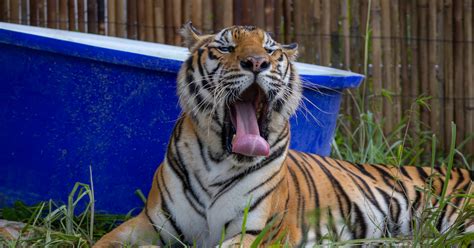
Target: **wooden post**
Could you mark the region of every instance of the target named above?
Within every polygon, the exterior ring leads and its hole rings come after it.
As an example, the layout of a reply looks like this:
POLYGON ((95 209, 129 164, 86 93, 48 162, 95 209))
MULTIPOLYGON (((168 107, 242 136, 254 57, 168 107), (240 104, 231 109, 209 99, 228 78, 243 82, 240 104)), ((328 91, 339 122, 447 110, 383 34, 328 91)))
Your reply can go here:
MULTIPOLYGON (((469 135, 474 133, 474 75, 473 71, 474 65, 473 32, 473 22, 474 22, 472 13, 473 9, 473 0, 464 0, 464 40, 467 41, 464 46, 464 74, 465 80, 464 78, 465 100, 465 129, 466 137, 469 135)), ((474 142, 472 139, 467 145, 464 150, 466 154, 474 154, 474 142)), ((471 168, 474 160, 471 160, 471 168)))
POLYGON ((304 29, 302 21, 303 17, 303 5, 302 1, 295 1, 294 0, 293 5, 292 17, 294 21, 293 25, 294 33, 294 41, 298 43, 299 45, 298 49, 299 53, 300 60, 305 61, 306 61, 306 43, 303 38, 304 38, 304 29))
POLYGON ((164 4, 164 0, 155 0, 155 6, 154 4, 155 12, 154 10, 155 22, 155 42, 162 43, 166 42, 165 41, 165 28, 164 30, 165 24, 165 15, 164 13, 165 9, 164 4))

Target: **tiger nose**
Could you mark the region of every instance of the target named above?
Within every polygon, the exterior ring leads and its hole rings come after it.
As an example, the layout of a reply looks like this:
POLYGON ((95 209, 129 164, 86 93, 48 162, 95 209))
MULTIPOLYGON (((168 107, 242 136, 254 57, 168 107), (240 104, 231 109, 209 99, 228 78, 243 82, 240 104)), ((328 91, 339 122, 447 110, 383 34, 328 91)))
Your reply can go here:
POLYGON ((249 56, 240 62, 241 67, 246 70, 248 70, 254 73, 258 73, 265 70, 265 69, 269 68, 270 64, 268 58, 261 56, 249 56))

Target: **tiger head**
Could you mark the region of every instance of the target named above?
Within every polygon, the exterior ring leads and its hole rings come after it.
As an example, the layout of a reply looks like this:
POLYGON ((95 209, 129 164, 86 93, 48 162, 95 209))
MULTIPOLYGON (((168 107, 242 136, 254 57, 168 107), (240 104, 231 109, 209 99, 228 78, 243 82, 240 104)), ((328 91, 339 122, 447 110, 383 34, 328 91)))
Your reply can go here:
POLYGON ((293 62, 297 55, 297 44, 283 45, 273 40, 267 32, 252 26, 234 26, 226 28, 216 34, 208 35, 202 35, 188 22, 181 31, 185 43, 189 48, 191 55, 183 65, 178 78, 178 92, 181 107, 186 114, 192 117, 194 124, 208 136, 214 136, 206 143, 213 144, 229 154, 249 158, 261 156, 268 156, 273 150, 279 138, 285 130, 288 136, 288 119, 296 110, 301 98, 301 83, 294 67, 293 62))

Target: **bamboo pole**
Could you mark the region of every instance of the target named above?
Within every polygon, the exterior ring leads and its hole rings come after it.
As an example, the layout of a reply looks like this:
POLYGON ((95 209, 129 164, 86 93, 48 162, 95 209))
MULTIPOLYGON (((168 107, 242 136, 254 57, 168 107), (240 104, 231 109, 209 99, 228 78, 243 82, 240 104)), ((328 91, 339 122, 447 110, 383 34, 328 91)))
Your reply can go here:
MULTIPOLYGON (((68 0, 59 0, 59 21, 58 19, 59 24, 59 28, 63 30, 67 30, 68 28, 68 0)), ((35 2, 34 0, 33 2, 35 2)))
POLYGON ((399 0, 390 1, 392 13, 391 14, 392 19, 391 20, 391 35, 395 37, 392 41, 393 49, 392 53, 393 55, 393 68, 393 80, 391 84, 392 88, 390 89, 394 94, 392 109, 393 111, 393 127, 397 127, 401 120, 402 112, 401 99, 400 71, 401 58, 400 56, 401 44, 401 40, 400 25, 399 0))
MULTIPOLYGON (((76 14, 77 8, 75 4, 76 1, 74 0, 68 0, 68 29, 72 31, 76 31, 77 29, 77 21, 76 14)), ((41 17, 41 12, 40 15, 41 17)))
POLYGON ((427 83, 429 95, 432 97, 431 104, 430 118, 429 122, 432 131, 437 135, 440 133, 439 123, 440 119, 439 113, 440 105, 440 98, 438 89, 437 70, 436 71, 437 57, 436 43, 437 37, 437 1, 428 1, 428 37, 429 41, 427 42, 428 48, 428 72, 427 70, 428 77, 428 81, 427 83))
POLYGON ((10 20, 9 15, 9 0, 0 0, 0 21, 7 22, 11 21, 10 20))
POLYGON ((265 25, 264 29, 268 32, 272 33, 273 35, 275 32, 275 25, 274 21, 275 21, 274 17, 275 13, 275 0, 265 0, 264 15, 264 19, 265 25))
POLYGON ((200 30, 201 30, 203 26, 203 22, 202 17, 203 19, 202 8, 202 0, 192 0, 192 10, 193 8, 191 19, 192 17, 192 22, 195 27, 200 30))
MULTIPOLYGON (((146 24, 145 33, 145 40, 150 42, 154 41, 155 34, 154 33, 154 9, 153 0, 145 0, 145 18, 146 24)), ((179 14, 176 18, 180 18, 179 14)))
MULTIPOLYGON (((30 25, 34 26, 38 26, 39 25, 38 18, 39 18, 38 3, 37 1, 31 1, 30 4, 30 25)), ((6 12, 4 12, 4 21, 5 19, 5 22, 7 17, 5 16, 6 12)), ((8 0, 3 0, 4 2, 8 2, 8 0)), ((64 0, 66 1, 68 0, 64 0)), ((67 23, 66 24, 67 26, 67 23)))
POLYGON ((294 21, 293 25, 294 31, 294 41, 298 43, 299 47, 298 46, 300 60, 305 61, 306 61, 306 43, 304 39, 304 30, 302 21, 303 17, 302 13, 303 11, 303 5, 302 1, 294 1, 293 4, 292 18, 294 21))
POLYGON ((78 16, 77 20, 78 24, 78 28, 79 32, 86 32, 87 28, 86 19, 87 13, 87 9, 85 5, 84 0, 77 0, 77 16, 78 16))
POLYGON ((292 16, 291 1, 289 0, 284 0, 284 29, 285 35, 284 33, 285 39, 284 43, 289 43, 293 42, 292 27, 292 16))
POLYGON ((284 14, 283 13, 283 0, 275 0, 274 19, 274 25, 275 39, 279 42, 284 42, 284 38, 282 37, 281 26, 282 28, 282 23, 281 19, 284 14))
MULTIPOLYGON (((464 45, 465 54, 463 58, 464 58, 464 76, 465 99, 466 97, 464 110, 465 112, 465 126, 466 136, 474 134, 474 74, 472 70, 474 67, 473 30, 474 22, 472 13, 473 9, 473 0, 464 0, 464 14, 464 40, 468 41, 464 45)), ((472 141, 468 142, 465 150, 467 154, 474 154, 474 141, 470 140, 472 141)), ((474 163, 474 161, 470 163, 474 163)))
MULTIPOLYGON (((143 0, 139 1, 137 1, 137 12, 138 32, 138 39, 141 40, 145 40, 146 38, 146 13, 145 15, 146 10, 145 7, 146 9, 145 1, 143 0)), ((171 4, 169 4, 169 9, 170 7, 169 13, 166 13, 170 16, 172 15, 171 10, 171 4)), ((171 44, 171 42, 167 41, 168 44, 171 44)), ((171 25, 171 22, 167 22, 170 23, 171 25)))
POLYGON ((321 19, 322 19, 321 26, 321 41, 322 45, 321 52, 321 64, 324 66, 329 66, 331 62, 331 49, 330 28, 330 13, 331 3, 333 3, 329 0, 321 0, 322 4, 321 19))
POLYGON ((107 0, 107 14, 108 18, 107 23, 108 27, 108 31, 107 35, 112 36, 116 36, 117 34, 116 28, 117 29, 116 25, 117 21, 116 16, 116 1, 118 0, 107 0))
POLYGON ((176 45, 182 45, 181 42, 181 36, 178 31, 181 26, 182 26, 181 17, 181 9, 182 11, 181 2, 179 1, 173 1, 173 26, 172 30, 174 37, 173 44, 176 45))
MULTIPOLYGON (((182 19, 181 21, 183 24, 188 22, 191 21, 192 17, 192 11, 193 13, 192 6, 192 1, 188 0, 183 0, 182 6, 183 4, 183 10, 182 19)), ((155 15, 157 14, 155 11, 155 15)))
POLYGON ((20 4, 20 0, 10 0, 10 10, 11 8, 10 17, 10 21, 13 23, 21 23, 21 18, 20 9, 21 11, 20 4))
POLYGON ((21 23, 25 25, 29 25, 29 0, 21 0, 21 7, 20 11, 21 17, 21 23))
MULTIPOLYGON (((376 37, 374 34, 374 38, 378 38, 381 39, 382 45, 382 58, 383 62, 382 73, 382 86, 383 90, 387 90, 392 93, 393 85, 393 60, 392 39, 390 39, 391 33, 392 33, 390 20, 391 16, 390 2, 383 0, 381 1, 382 33, 382 37, 376 37)), ((382 97, 383 105, 383 110, 382 115, 385 120, 383 127, 384 132, 387 134, 393 130, 394 124, 394 119, 392 105, 393 107, 393 97, 390 99, 386 97, 382 97)))
POLYGON ((340 46, 341 48, 339 30, 339 24, 338 17, 340 13, 340 1, 331 1, 329 14, 330 14, 329 18, 331 18, 330 25, 330 33, 331 53, 331 64, 333 67, 340 68, 342 63, 341 57, 340 46))
MULTIPOLYGON (((115 14, 116 18, 116 26, 115 24, 116 29, 116 33, 117 37, 121 37, 126 38, 127 36, 127 0, 116 0, 115 5, 116 3, 116 10, 115 14)), ((152 7, 151 10, 153 10, 152 7)))
POLYGON ((380 122, 382 117, 381 114, 383 105, 381 97, 382 93, 382 69, 381 65, 382 61, 382 45, 380 37, 381 35, 381 8, 379 0, 373 0, 372 3, 371 13, 372 33, 372 72, 373 96, 372 106, 376 121, 380 122))
MULTIPOLYGON (((453 52, 453 43, 452 43, 454 34, 453 31, 453 0, 444 0, 444 11, 443 15, 444 19, 444 39, 448 42, 444 46, 444 64, 443 66, 445 78, 444 93, 445 100, 444 101, 444 114, 445 124, 443 129, 445 130, 445 141, 451 140, 451 122, 454 121, 454 75, 453 52)), ((447 149, 448 144, 444 145, 447 149)))
POLYGON ((463 58, 465 54, 463 38, 463 1, 453 1, 454 5, 454 71, 454 82, 458 85, 454 89, 455 100, 454 101, 455 112, 456 134, 456 139, 459 144, 464 136, 465 129, 464 122, 464 100, 463 100, 465 88, 460 86, 464 79, 463 64, 463 58))
POLYGON ((47 0, 47 27, 50 28, 56 28, 58 27, 57 18, 57 1, 55 0, 47 0))
POLYGON ((212 0, 202 0, 202 7, 203 11, 202 12, 203 16, 202 18, 203 24, 202 22, 203 28, 203 32, 207 34, 212 33, 214 32, 213 25, 213 19, 212 15, 213 11, 212 0))
POLYGON ((159 43, 164 43, 165 41, 165 32, 164 28, 165 24, 165 15, 164 13, 165 9, 164 4, 164 0, 155 0, 154 10, 155 22, 155 41, 159 43))
POLYGON ((98 5, 97 0, 88 0, 87 5, 87 24, 88 32, 91 33, 98 34, 99 32, 99 26, 98 5))
POLYGON ((224 13, 224 5, 221 0, 215 0, 213 1, 213 5, 214 15, 213 24, 216 29, 216 30, 220 30, 224 28, 223 20, 226 13, 224 13))
MULTIPOLYGON (((138 16, 137 1, 129 1, 131 0, 127 1, 127 38, 137 40, 138 38, 138 16)), ((157 5, 155 2, 155 10, 156 12, 156 7, 157 5)), ((162 3, 165 0, 161 0, 162 3)), ((155 1, 160 2, 160 0, 155 1)))
POLYGON ((342 22, 343 44, 343 57, 344 55, 343 64, 343 68, 347 70, 351 69, 351 63, 350 59, 351 55, 350 50, 351 49, 350 42, 350 24, 349 15, 350 11, 349 0, 342 0, 341 9, 341 16, 340 21, 342 22))
POLYGON ((314 50, 314 54, 315 64, 321 64, 321 55, 322 51, 321 46, 322 48, 321 39, 321 0, 315 0, 313 1, 312 14, 312 25, 311 25, 313 28, 312 33, 314 34, 313 43, 312 43, 314 50))
MULTIPOLYGON (((428 0, 420 0, 417 7, 419 14, 419 35, 418 35, 420 46, 419 44, 420 54, 419 60, 420 66, 420 70, 421 92, 422 94, 429 95, 429 84, 428 61, 428 41, 427 43, 428 35, 427 28, 428 6, 428 0)), ((429 109, 423 108, 421 114, 421 120, 424 125, 430 126, 430 116, 429 109)))
MULTIPOLYGON (((253 1, 254 6, 253 9, 253 16, 252 14, 254 25, 260 28, 264 28, 265 23, 264 22, 264 0, 259 0, 261 1, 253 1)), ((296 4, 301 1, 295 1, 294 3, 296 6, 296 4)))
MULTIPOLYGON (((403 37, 402 43, 400 47, 401 61, 401 86, 402 106, 402 110, 404 111, 403 115, 410 115, 409 111, 412 103, 410 92, 410 88, 411 83, 409 80, 409 64, 408 51, 410 43, 408 40, 409 36, 408 30, 407 26, 408 10, 407 11, 408 5, 407 0, 400 0, 400 11, 399 15, 400 29, 401 37, 403 37)), ((408 125, 412 125, 411 121, 408 125)))

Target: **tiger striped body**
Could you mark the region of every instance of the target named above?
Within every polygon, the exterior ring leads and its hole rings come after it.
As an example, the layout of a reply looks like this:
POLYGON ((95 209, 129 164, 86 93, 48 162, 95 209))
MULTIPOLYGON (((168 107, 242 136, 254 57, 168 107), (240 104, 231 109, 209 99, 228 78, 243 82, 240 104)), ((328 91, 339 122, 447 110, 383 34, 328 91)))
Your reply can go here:
MULTIPOLYGON (((290 137, 288 119, 295 111, 301 98, 301 84, 291 62, 296 55, 296 46, 286 46, 275 43, 267 33, 252 27, 235 27, 227 28, 215 35, 199 36, 189 24, 184 30, 183 35, 191 51, 191 56, 183 65, 178 78, 178 92, 184 113, 176 124, 163 162, 156 171, 146 205, 142 213, 104 236, 95 246, 102 247, 127 243, 168 245, 181 243, 203 247, 217 246, 223 236, 223 246, 242 245, 247 248, 264 228, 272 225, 263 244, 269 244, 280 238, 293 246, 321 243, 328 237, 342 240, 403 235, 409 235, 420 211, 426 203, 426 196, 416 187, 423 188, 431 172, 429 168, 403 167, 399 168, 376 165, 360 165, 290 150, 288 148, 290 137), (245 234, 241 234, 245 208, 248 212, 245 234), (241 139, 243 144, 237 144, 237 139, 241 139)), ((471 180, 468 171, 455 169, 449 182, 444 181, 445 169, 437 169, 433 183, 434 191, 440 193, 443 183, 448 183, 448 194, 471 191, 471 180)), ((444 208, 437 228, 442 231, 454 222, 458 214, 455 207, 466 203, 460 198, 456 198, 444 208)), ((463 227, 468 231, 474 231, 474 224, 472 219, 463 227)))

